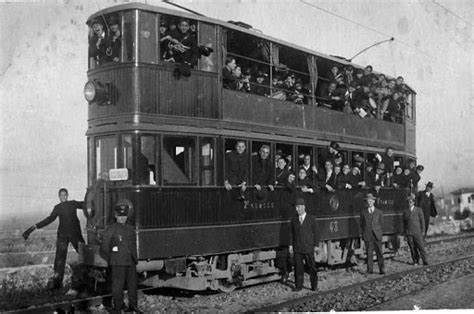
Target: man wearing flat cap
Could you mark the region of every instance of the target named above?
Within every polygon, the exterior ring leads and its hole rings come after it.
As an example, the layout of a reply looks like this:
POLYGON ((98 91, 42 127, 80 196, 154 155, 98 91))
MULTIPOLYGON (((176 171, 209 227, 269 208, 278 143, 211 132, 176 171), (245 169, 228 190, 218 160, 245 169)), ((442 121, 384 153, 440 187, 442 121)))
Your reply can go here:
POLYGON ((362 237, 365 243, 367 258, 367 271, 369 274, 373 273, 373 253, 375 249, 380 275, 385 273, 383 253, 382 250, 382 238, 383 232, 382 228, 383 224, 383 212, 375 207, 376 197, 372 193, 368 193, 365 199, 367 202, 367 208, 362 210, 360 216, 360 224, 362 237))
POLYGON ((311 283, 311 290, 316 291, 318 282, 317 269, 314 257, 315 248, 318 244, 316 225, 315 217, 306 213, 305 208, 305 200, 302 198, 297 198, 295 204, 297 215, 291 219, 290 232, 290 240, 289 253, 293 255, 295 270, 295 287, 294 291, 301 291, 303 287, 305 263, 309 271, 311 283))
POLYGON ((426 185, 425 190, 419 192, 416 199, 416 203, 423 211, 425 224, 424 235, 425 239, 429 225, 430 217, 437 217, 437 211, 436 207, 433 193, 432 192, 433 184, 430 180, 426 185))
POLYGON ((423 261, 424 265, 428 265, 427 254, 424 247, 423 233, 425 229, 425 221, 423 211, 421 208, 415 206, 415 200, 416 198, 414 194, 411 194, 407 197, 408 207, 403 213, 404 229, 406 237, 407 242, 409 246, 414 265, 418 264, 420 256, 423 261))

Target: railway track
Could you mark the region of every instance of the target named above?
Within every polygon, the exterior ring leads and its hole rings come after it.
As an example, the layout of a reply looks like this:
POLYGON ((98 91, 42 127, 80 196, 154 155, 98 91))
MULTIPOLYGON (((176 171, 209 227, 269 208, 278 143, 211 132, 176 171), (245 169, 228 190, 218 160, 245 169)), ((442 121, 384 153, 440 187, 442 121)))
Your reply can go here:
MULTIPOLYGON (((66 312, 66 313, 72 309, 79 310, 85 310, 91 307, 101 306, 99 305, 110 303, 111 295, 107 294, 79 299, 70 300, 66 300, 54 303, 45 304, 40 306, 35 306, 25 309, 14 311, 11 313, 50 313, 55 310, 60 309, 66 312)), ((318 293, 316 296, 328 295, 330 294, 357 288, 359 286, 382 280, 389 280, 392 278, 398 278, 410 273, 419 271, 426 268, 419 268, 411 270, 405 271, 390 274, 385 276, 363 281, 352 285, 326 291, 318 293)), ((451 242, 463 239, 474 238, 474 232, 469 232, 454 236, 446 236, 428 240, 427 245, 429 246, 438 244, 444 242, 451 242)), ((143 294, 158 289, 146 287, 138 290, 143 294)), ((272 308, 278 309, 275 307, 264 308, 255 310, 268 311, 273 311, 272 308)), ((296 301, 291 300, 286 302, 281 303, 282 306, 289 305, 296 301)), ((444 261, 428 267, 432 267, 446 263, 452 262, 453 260, 448 261, 444 261)), ((310 299, 316 295, 304 296, 301 300, 310 299)), ((206 296, 201 296, 201 299, 206 298, 206 296)), ((467 257, 462 257, 459 259, 464 259, 467 257)))
MULTIPOLYGON (((464 256, 455 258, 445 261, 396 273, 385 275, 380 277, 357 283, 347 286, 320 292, 272 305, 253 309, 247 313, 264 312, 297 311, 320 311, 321 309, 312 307, 319 300, 323 299, 328 296, 344 295, 347 291, 362 290, 364 286, 365 288, 375 283, 394 281, 401 279, 406 276, 413 276, 413 275, 425 272, 432 272, 438 268, 444 268, 452 264, 465 260, 474 261, 474 254, 464 256)), ((401 297, 412 294, 412 290, 404 294, 399 294, 398 297, 401 297)))

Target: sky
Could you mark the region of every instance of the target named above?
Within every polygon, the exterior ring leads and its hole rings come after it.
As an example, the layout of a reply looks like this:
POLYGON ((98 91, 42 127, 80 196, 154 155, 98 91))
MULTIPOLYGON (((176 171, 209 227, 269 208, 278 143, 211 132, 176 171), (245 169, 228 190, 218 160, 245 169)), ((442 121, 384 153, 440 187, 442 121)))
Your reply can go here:
MULTIPOLYGON (((395 37, 393 42, 380 45, 355 58, 354 62, 361 65, 371 64, 375 70, 396 76, 402 75, 411 87, 417 91, 417 154, 419 163, 426 167, 421 179, 435 182, 435 194, 442 195, 459 188, 474 186, 474 159, 473 34, 474 2, 467 0, 300 0, 270 1, 256 0, 224 1, 183 0, 174 2, 211 17, 223 20, 243 21, 271 36, 327 54, 351 57, 364 48, 384 39, 395 37)), ((87 181, 86 153, 87 104, 83 96, 83 87, 87 79, 87 17, 102 8, 124 2, 119 0, 95 1, 45 1, 16 1, 0 3, 0 135, 0 219, 7 216, 31 213, 49 213, 57 201, 57 191, 61 186, 69 189, 71 199, 82 200, 85 194, 87 181)), ((140 1, 168 7, 160 1, 140 1)))

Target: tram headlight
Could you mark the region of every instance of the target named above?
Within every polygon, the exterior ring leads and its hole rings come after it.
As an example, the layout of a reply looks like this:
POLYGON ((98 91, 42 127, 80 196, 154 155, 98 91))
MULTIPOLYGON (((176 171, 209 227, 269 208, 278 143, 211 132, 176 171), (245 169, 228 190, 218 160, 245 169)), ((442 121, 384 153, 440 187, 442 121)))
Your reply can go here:
POLYGON ((110 103, 107 90, 106 85, 97 80, 92 80, 94 81, 89 81, 85 84, 84 89, 84 96, 85 98, 89 103, 96 102, 99 104, 110 103))
POLYGON ((84 95, 85 99, 89 102, 92 102, 94 99, 96 95, 96 91, 94 83, 91 81, 89 81, 85 84, 84 89, 84 95))

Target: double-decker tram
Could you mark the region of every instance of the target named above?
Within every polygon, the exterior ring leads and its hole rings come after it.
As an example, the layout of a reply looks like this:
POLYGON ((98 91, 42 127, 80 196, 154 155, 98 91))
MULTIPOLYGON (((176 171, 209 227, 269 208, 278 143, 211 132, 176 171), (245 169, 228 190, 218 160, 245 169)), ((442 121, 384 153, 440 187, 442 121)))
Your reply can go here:
MULTIPOLYGON (((231 23, 143 4, 134 3, 107 8, 91 16, 86 23, 90 28, 88 81, 84 89, 88 104, 88 185, 84 212, 87 218, 87 244, 80 246, 80 261, 98 269, 107 265, 99 256, 100 235, 108 225, 114 222, 113 207, 121 199, 131 203, 128 222, 135 226, 138 248, 138 268, 142 284, 159 287, 172 287, 193 290, 213 289, 227 291, 234 288, 281 278, 279 261, 289 244, 289 219, 295 215, 294 202, 297 196, 306 199, 306 211, 317 217, 320 243, 314 257, 319 263, 331 265, 342 264, 364 258, 363 242, 360 238, 359 216, 368 189, 363 187, 330 191, 318 186, 315 174, 313 193, 305 193, 298 185, 294 188, 276 184, 276 156, 285 156, 286 169, 296 175, 302 159, 307 155, 320 172, 329 154, 329 142, 336 141, 345 164, 361 168, 363 178, 366 163, 391 146, 395 153, 395 164, 406 165, 415 159, 415 92, 405 84, 405 101, 397 115, 385 116, 377 111, 383 102, 370 101, 371 109, 349 112, 333 104, 323 91, 331 84, 329 74, 334 65, 354 71, 364 68, 343 59, 326 55, 267 36, 243 23, 231 23), (223 185, 228 176, 228 156, 238 143, 245 144, 244 161, 247 189, 243 192, 235 185, 229 190, 223 185), (269 149, 268 159, 271 164, 271 184, 264 183, 257 191, 255 175, 262 146, 269 149), (228 82, 223 69, 230 63, 238 63, 242 70, 241 79, 237 73, 228 82), (285 85, 287 80, 294 80, 293 85, 285 85), (374 112, 371 118, 366 115, 369 110, 374 112)), ((395 237, 402 231, 401 212, 404 206, 407 189, 386 186, 376 190, 377 206, 384 211, 384 254, 391 255, 397 248, 395 237)))

